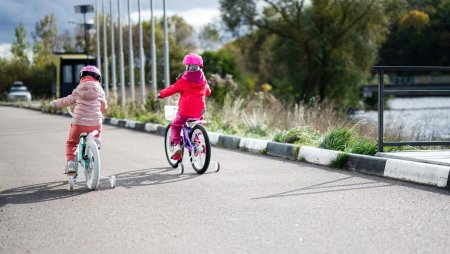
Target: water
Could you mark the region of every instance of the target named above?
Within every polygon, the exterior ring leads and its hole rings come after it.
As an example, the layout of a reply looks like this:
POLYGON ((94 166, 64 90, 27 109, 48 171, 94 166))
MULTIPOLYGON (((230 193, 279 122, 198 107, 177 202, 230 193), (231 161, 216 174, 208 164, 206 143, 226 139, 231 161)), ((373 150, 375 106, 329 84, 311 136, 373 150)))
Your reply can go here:
MULTIPOLYGON (((385 109, 384 114, 384 125, 385 133, 391 132, 396 133, 401 132, 403 136, 412 137, 417 140, 437 140, 450 139, 450 97, 421 97, 417 98, 394 98, 389 100, 387 104, 389 109, 385 109)), ((377 126, 378 118, 378 111, 357 111, 355 117, 365 119, 371 124, 377 126)))

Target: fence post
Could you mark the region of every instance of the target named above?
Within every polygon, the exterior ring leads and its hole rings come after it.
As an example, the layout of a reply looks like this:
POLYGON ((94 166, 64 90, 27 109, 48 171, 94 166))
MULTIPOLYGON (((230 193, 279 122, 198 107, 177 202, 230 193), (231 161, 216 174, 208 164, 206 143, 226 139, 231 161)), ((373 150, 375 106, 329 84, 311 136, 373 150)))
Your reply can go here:
POLYGON ((384 71, 380 70, 378 71, 379 75, 379 79, 378 96, 378 152, 383 152, 383 145, 384 141, 383 136, 383 125, 384 127, 383 121, 384 101, 384 87, 383 72, 384 71))

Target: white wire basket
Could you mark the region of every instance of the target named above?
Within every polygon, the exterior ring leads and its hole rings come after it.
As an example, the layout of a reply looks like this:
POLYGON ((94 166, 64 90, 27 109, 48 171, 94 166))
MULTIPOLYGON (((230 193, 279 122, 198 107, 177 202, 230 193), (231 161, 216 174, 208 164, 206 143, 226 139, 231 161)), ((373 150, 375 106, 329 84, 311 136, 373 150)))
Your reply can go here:
POLYGON ((178 111, 178 106, 170 105, 165 105, 164 107, 165 119, 169 121, 175 120, 174 119, 178 111))

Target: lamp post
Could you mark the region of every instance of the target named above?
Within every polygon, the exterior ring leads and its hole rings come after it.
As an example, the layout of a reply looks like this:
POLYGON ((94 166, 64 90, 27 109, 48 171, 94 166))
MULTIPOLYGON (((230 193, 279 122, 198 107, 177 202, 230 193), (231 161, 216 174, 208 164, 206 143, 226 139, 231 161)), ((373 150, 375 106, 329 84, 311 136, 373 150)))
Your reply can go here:
POLYGON ((128 16, 129 36, 129 62, 130 82, 130 88, 131 100, 134 107, 135 99, 135 92, 134 63, 133 41, 132 38, 133 38, 132 31, 131 15, 130 8, 130 0, 128 0, 128 16))
POLYGON ((117 102, 117 93, 116 74, 116 63, 114 37, 114 29, 113 10, 113 5, 112 0, 110 0, 110 19, 111 39, 111 65, 112 79, 111 81, 112 85, 112 89, 113 99, 116 104, 117 102))
POLYGON ((98 4, 97 0, 95 0, 95 4, 96 20, 96 61, 98 69, 100 70, 102 69, 101 64, 100 45, 100 30, 99 19, 98 4))
POLYGON ((105 90, 105 94, 108 99, 109 95, 109 82, 108 75, 109 77, 108 68, 107 48, 107 32, 105 11, 105 7, 104 0, 102 0, 102 6, 103 26, 103 57, 104 61, 103 68, 104 66, 103 79, 105 90))
POLYGON ((138 4, 139 24, 139 43, 140 63, 140 75, 141 95, 141 100, 143 106, 145 103, 145 65, 144 67, 145 56, 143 48, 143 33, 142 29, 141 12, 141 0, 138 0, 138 4))
POLYGON ((166 88, 170 86, 169 67, 169 46, 168 41, 167 26, 166 7, 166 0, 163 0, 163 6, 164 26, 164 74, 165 86, 166 88))
POLYGON ((77 5, 79 6, 74 6, 75 12, 76 13, 82 13, 83 15, 84 20, 83 25, 84 25, 85 43, 85 52, 87 56, 88 54, 88 49, 87 30, 87 26, 88 24, 86 22, 86 13, 94 12, 94 6, 92 5, 77 5))
POLYGON ((118 6, 118 16, 119 36, 119 63, 120 69, 119 67, 120 75, 120 81, 121 101, 121 105, 124 110, 126 101, 125 94, 125 80, 124 63, 123 42, 123 36, 121 18, 121 1, 117 0, 118 6))
POLYGON ((151 18, 151 55, 152 83, 152 88, 155 98, 157 95, 157 88, 156 59, 156 53, 155 34, 154 18, 153 11, 153 0, 150 0, 151 18))

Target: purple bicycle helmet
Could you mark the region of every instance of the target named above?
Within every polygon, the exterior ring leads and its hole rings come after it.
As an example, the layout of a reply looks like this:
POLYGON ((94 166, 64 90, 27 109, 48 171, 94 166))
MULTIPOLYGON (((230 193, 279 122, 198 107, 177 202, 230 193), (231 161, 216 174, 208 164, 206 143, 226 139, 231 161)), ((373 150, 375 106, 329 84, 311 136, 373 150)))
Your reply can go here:
POLYGON ((101 81, 101 74, 100 70, 96 67, 91 65, 88 65, 84 67, 80 70, 80 79, 86 76, 90 76, 94 78, 99 81, 101 81))

